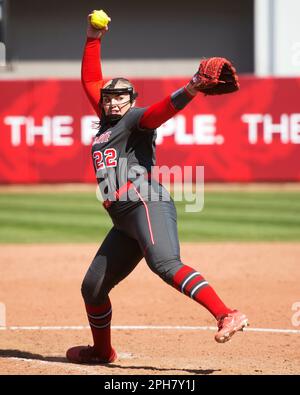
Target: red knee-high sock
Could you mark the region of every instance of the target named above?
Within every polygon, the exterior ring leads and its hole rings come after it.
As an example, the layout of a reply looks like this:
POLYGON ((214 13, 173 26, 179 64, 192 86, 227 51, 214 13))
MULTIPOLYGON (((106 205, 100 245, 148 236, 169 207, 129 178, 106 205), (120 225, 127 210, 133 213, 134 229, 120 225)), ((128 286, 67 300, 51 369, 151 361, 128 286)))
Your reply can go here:
POLYGON ((193 299, 205 307, 216 319, 233 311, 227 307, 218 296, 214 290, 202 276, 192 268, 188 266, 184 265, 176 273, 173 278, 173 286, 180 291, 193 299))
POLYGON ((111 328, 112 308, 109 296, 106 301, 102 304, 97 306, 85 304, 86 309, 88 318, 92 333, 94 342, 94 346, 99 356, 108 359, 112 356, 113 350, 111 344, 111 328))

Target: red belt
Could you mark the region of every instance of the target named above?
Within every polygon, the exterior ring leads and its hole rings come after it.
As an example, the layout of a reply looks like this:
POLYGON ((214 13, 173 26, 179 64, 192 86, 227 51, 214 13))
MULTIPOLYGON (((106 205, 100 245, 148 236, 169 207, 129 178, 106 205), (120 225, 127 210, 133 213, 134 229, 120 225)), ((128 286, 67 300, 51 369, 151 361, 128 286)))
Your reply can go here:
MULTIPOLYGON (((114 198, 116 199, 112 200, 106 199, 103 203, 104 208, 106 209, 110 207, 113 203, 115 201, 120 200, 120 199, 124 194, 128 192, 131 187, 135 185, 133 183, 132 181, 128 181, 126 184, 122 185, 119 189, 114 192, 114 198)), ((146 173, 144 178, 149 180, 151 177, 151 173, 146 173)))
POLYGON ((115 200, 112 200, 106 199, 103 203, 104 208, 106 209, 110 207, 114 201, 119 200, 125 193, 129 191, 129 189, 133 186, 133 182, 129 181, 127 183, 122 186, 116 191, 114 193, 115 200))

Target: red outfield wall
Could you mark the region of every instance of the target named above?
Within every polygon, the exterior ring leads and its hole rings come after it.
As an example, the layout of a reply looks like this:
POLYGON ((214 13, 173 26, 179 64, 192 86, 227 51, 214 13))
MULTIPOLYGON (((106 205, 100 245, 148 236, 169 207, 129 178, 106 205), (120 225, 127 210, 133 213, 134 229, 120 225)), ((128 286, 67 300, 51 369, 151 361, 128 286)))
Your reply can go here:
MULTIPOLYGON (((158 130, 157 153, 157 164, 171 166, 177 165, 204 166, 206 181, 300 181, 300 79, 260 79, 243 77, 241 81, 241 90, 237 93, 216 97, 198 97, 184 110, 158 130)), ((94 176, 90 153, 90 146, 95 130, 92 126, 96 118, 78 80, 29 80, 25 81, 0 81, 0 183, 94 182, 94 176)), ((139 93, 137 106, 145 106, 161 99, 186 83, 186 79, 148 79, 133 81, 139 93)))

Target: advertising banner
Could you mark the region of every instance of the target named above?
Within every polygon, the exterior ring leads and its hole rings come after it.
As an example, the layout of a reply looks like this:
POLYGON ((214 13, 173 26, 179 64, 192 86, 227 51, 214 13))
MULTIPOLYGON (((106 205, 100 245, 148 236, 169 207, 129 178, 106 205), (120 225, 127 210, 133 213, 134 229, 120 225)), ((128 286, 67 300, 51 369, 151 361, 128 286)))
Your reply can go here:
MULTIPOLYGON (((158 129, 157 148, 157 166, 178 166, 204 166, 205 181, 236 182, 277 181, 300 181, 300 79, 240 77, 241 87, 240 91, 232 94, 210 97, 199 95, 184 109, 158 129)), ((23 183, 94 182, 95 178, 90 151, 93 138, 97 131, 95 123, 98 119, 88 101, 79 80, 50 80, 0 81, 0 184, 23 183)), ((145 107, 162 99, 187 83, 187 79, 156 79, 132 80, 139 94, 137 106, 145 107)))

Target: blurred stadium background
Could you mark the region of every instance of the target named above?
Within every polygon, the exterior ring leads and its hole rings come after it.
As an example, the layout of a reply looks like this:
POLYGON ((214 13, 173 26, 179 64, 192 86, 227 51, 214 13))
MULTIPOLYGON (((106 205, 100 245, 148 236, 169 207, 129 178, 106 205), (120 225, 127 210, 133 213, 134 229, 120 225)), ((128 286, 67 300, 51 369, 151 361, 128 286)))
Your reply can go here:
POLYGON ((192 215, 184 213, 184 202, 178 203, 180 236, 182 240, 300 240, 299 162, 300 146, 300 30, 297 18, 300 12, 300 2, 296 0, 217 0, 213 2, 189 0, 185 2, 174 0, 143 2, 133 0, 122 2, 111 0, 72 1, 0 0, 0 133, 1 137, 0 152, 0 242, 33 242, 98 241, 107 231, 110 223, 95 197, 95 184, 89 147, 93 134, 92 123, 96 119, 80 85, 80 61, 85 39, 86 16, 91 10, 102 8, 112 17, 109 33, 103 41, 103 70, 105 77, 120 76, 131 78, 139 91, 138 105, 146 105, 158 100, 184 84, 196 70, 201 57, 225 56, 234 62, 241 80, 241 91, 235 94, 216 98, 198 98, 179 115, 159 129, 157 153, 159 165, 205 166, 205 203, 203 212, 192 215))

